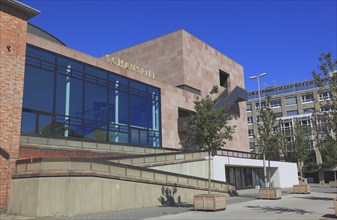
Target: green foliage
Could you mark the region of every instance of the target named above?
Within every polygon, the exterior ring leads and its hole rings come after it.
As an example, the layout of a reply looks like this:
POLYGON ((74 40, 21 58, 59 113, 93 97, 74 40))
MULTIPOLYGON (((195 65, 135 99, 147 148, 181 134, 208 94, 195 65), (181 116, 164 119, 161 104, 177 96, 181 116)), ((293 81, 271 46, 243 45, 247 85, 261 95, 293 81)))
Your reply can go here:
POLYGON ((323 163, 322 166, 328 168, 333 168, 337 167, 337 153, 336 140, 332 139, 331 136, 329 138, 324 140, 321 147, 320 151, 321 151, 323 163))
POLYGON ((224 145, 226 140, 231 140, 234 130, 235 126, 228 125, 229 121, 234 117, 226 113, 224 109, 212 109, 217 100, 211 97, 218 92, 218 87, 214 86, 210 92, 210 94, 203 98, 198 98, 194 102, 195 113, 192 117, 190 122, 184 125, 184 129, 186 133, 185 139, 183 141, 183 148, 192 148, 196 147, 197 149, 207 151, 208 153, 208 194, 210 194, 211 176, 211 166, 210 162, 211 158, 211 152, 215 151, 220 148, 224 145))
POLYGON ((279 123, 276 119, 276 116, 273 111, 270 107, 270 99, 271 98, 267 97, 267 106, 265 109, 263 108, 260 109, 259 113, 258 132, 257 142, 258 144, 257 149, 257 153, 264 153, 267 159, 271 159, 278 160, 285 155, 285 150, 284 148, 285 140, 284 136, 280 133, 279 128, 279 123))
POLYGON ((291 154, 298 164, 298 166, 300 170, 300 176, 303 177, 303 164, 304 162, 309 156, 308 146, 310 146, 310 142, 309 135, 311 131, 309 127, 305 125, 301 126, 297 119, 295 122, 294 129, 294 141, 292 145, 291 154))
POLYGON ((186 137, 183 141, 183 146, 187 148, 195 146, 200 150, 211 152, 220 148, 225 144, 225 140, 231 140, 234 132, 234 126, 228 125, 229 121, 234 118, 222 109, 212 109, 212 108, 216 101, 211 95, 219 92, 216 86, 211 90, 210 94, 204 98, 198 98, 194 101, 195 109, 195 113, 192 117, 191 121, 183 126, 186 131, 186 137))
POLYGON ((318 59, 321 64, 318 68, 319 72, 312 71, 312 74, 316 84, 320 87, 319 94, 327 90, 327 88, 331 92, 330 96, 331 96, 330 100, 325 101, 320 105, 328 109, 331 109, 331 111, 327 113, 317 113, 314 122, 314 130, 316 134, 318 144, 317 145, 322 155, 323 163, 323 167, 335 168, 337 165, 337 142, 336 138, 337 132, 337 60, 333 59, 332 55, 329 51, 328 53, 322 53, 318 59), (321 122, 318 126, 317 121, 321 122), (328 132, 332 130, 332 133, 328 132))
POLYGON ((295 122, 294 129, 294 141, 292 146, 291 153, 292 157, 298 162, 303 162, 307 159, 310 154, 308 150, 310 146, 310 141, 309 136, 311 132, 310 128, 309 127, 305 125, 303 126, 301 126, 297 119, 295 122))

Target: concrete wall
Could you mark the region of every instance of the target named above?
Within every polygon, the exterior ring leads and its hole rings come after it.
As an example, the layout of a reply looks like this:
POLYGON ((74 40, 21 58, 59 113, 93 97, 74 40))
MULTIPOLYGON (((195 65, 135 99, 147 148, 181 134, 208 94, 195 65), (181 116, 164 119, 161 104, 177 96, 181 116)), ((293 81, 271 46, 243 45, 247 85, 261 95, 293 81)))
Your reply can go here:
MULTIPOLYGON (((298 184, 298 175, 297 164, 288 162, 270 161, 271 171, 271 181, 275 187, 291 187, 295 184, 298 184)), ((263 168, 263 160, 252 159, 238 158, 219 156, 214 156, 213 160, 214 172, 214 179, 221 181, 226 181, 225 167, 229 165, 233 166, 246 167, 263 168)), ((268 161, 266 161, 266 165, 268 168, 268 161)))
MULTIPOLYGON (((90 213, 105 212, 116 210, 130 209, 137 208, 155 206, 161 205, 158 199, 161 195, 161 185, 150 184, 110 179, 91 177, 45 177, 41 178, 12 179, 12 184, 9 208, 8 212, 14 214, 39 217, 56 216, 71 216, 90 213)), ((182 188, 178 188, 177 192, 175 196, 176 203, 179 195, 182 202, 193 203, 193 194, 208 193, 205 191, 182 188)))
MULTIPOLYGON (((152 169, 164 171, 181 174, 187 175, 204 178, 208 178, 208 160, 204 160, 202 161, 198 161, 186 163, 173 164, 160 166, 150 167, 152 169)), ((211 160, 211 178, 213 179, 214 174, 213 171, 213 163, 211 160)))

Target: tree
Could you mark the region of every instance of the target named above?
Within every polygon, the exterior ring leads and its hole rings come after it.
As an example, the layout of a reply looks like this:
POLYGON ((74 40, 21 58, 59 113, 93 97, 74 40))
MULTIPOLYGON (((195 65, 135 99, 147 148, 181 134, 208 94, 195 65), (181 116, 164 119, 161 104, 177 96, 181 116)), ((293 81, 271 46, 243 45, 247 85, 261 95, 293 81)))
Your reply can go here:
POLYGON ((322 113, 316 113, 317 120, 314 122, 318 122, 318 125, 316 125, 316 136, 320 138, 316 141, 319 149, 322 155, 322 166, 329 168, 334 169, 335 177, 336 182, 337 154, 337 138, 336 140, 337 132, 337 59, 333 59, 332 55, 329 51, 328 53, 322 53, 318 59, 321 64, 318 67, 319 72, 313 71, 312 74, 315 81, 316 85, 320 87, 319 94, 321 95, 325 93, 329 92, 329 99, 324 101, 321 105, 321 109, 322 108, 329 111, 322 113))
MULTIPOLYGON (((297 162, 300 173, 301 178, 303 178, 303 166, 304 162, 308 157, 309 155, 308 146, 310 146, 310 142, 309 135, 310 129, 308 126, 304 125, 305 126, 301 125, 300 124, 298 120, 295 121, 294 130, 294 141, 292 145, 291 154, 291 155, 295 160, 297 162)), ((302 180, 301 183, 302 185, 302 180)))
POLYGON ((259 117, 258 123, 257 152, 264 155, 268 161, 268 179, 269 187, 271 187, 270 180, 270 159, 279 160, 284 154, 284 149, 285 139, 283 135, 279 131, 280 126, 278 121, 276 121, 276 116, 270 106, 270 97, 267 97, 267 104, 266 108, 260 108, 258 117, 259 117))
POLYGON ((197 98, 194 102, 195 113, 192 117, 190 122, 189 122, 184 125, 184 129, 186 132, 186 136, 183 142, 184 148, 193 147, 197 147, 198 150, 208 151, 208 194, 210 194, 211 170, 211 153, 219 149, 224 145, 226 140, 231 140, 234 130, 235 126, 228 125, 229 121, 235 117, 226 113, 224 109, 214 109, 213 107, 217 100, 212 98, 212 95, 218 93, 218 87, 214 86, 210 92, 210 94, 203 98, 197 98))

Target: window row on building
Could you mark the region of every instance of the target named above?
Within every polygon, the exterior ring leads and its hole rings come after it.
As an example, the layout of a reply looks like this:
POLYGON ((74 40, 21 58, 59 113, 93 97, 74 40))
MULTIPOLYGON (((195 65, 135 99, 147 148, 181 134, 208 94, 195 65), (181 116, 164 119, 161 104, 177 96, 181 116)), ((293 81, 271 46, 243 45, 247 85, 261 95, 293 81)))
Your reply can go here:
MULTIPOLYGON (((262 98, 268 96, 272 96, 283 95, 289 93, 298 93, 302 91, 313 90, 318 88, 314 81, 306 81, 308 82, 303 82, 290 85, 281 86, 277 87, 274 86, 264 90, 260 92, 260 97, 262 98)), ((257 91, 253 92, 251 92, 248 94, 248 98, 249 100, 253 99, 257 99, 259 96, 257 91)), ((323 86, 327 86, 329 83, 328 79, 323 81, 323 86)))
MULTIPOLYGON (((309 93, 301 96, 301 103, 307 103, 314 102, 315 98, 313 93, 309 93)), ((295 96, 285 97, 285 106, 289 106, 296 105, 298 104, 297 97, 295 96)), ((331 98, 331 94, 330 91, 325 91, 323 92, 318 94, 318 100, 321 101, 328 100, 331 98)), ((273 108, 277 108, 281 107, 281 100, 279 97, 278 99, 274 99, 270 100, 270 107, 273 108)), ((247 102, 246 109, 249 113, 249 111, 252 111, 252 103, 247 102)), ((260 108, 260 102, 256 101, 255 104, 255 108, 258 109, 260 108)), ((261 101, 261 104, 262 108, 266 108, 266 101, 261 101)))

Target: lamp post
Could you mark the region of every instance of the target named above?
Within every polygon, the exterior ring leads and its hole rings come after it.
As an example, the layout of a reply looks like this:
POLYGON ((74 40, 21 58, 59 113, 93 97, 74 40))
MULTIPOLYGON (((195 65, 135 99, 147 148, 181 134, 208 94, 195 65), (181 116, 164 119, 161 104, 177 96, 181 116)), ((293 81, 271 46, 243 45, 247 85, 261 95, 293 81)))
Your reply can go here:
MULTIPOLYGON (((262 108, 261 103, 260 86, 260 77, 266 76, 267 74, 268 73, 263 73, 261 74, 256 76, 252 76, 248 78, 251 79, 257 79, 258 85, 258 93, 259 107, 262 108)), ((266 185, 267 188, 267 175, 266 168, 265 153, 263 149, 263 163, 264 177, 264 181, 266 185)), ((268 185, 269 187, 269 182, 268 185)))

